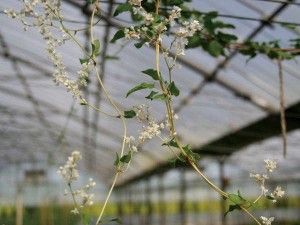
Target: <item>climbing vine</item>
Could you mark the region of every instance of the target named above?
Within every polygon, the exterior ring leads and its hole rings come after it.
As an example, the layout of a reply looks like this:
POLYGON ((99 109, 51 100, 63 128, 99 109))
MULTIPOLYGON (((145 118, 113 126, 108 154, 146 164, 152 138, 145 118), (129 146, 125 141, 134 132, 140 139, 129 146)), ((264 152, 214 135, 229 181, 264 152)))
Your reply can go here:
MULTIPOLYGON (((289 45, 282 47, 280 40, 276 40, 268 42, 258 42, 250 40, 239 42, 237 36, 228 31, 235 29, 235 26, 218 19, 218 12, 211 12, 205 13, 188 7, 189 0, 130 0, 118 5, 113 14, 114 18, 124 13, 129 14, 135 25, 118 29, 111 40, 111 44, 117 43, 120 39, 134 40, 134 46, 138 52, 140 48, 152 46, 155 50, 155 68, 145 68, 141 73, 146 76, 151 77, 152 83, 138 83, 124 94, 124 99, 129 98, 141 89, 150 91, 145 97, 145 103, 131 108, 125 111, 121 111, 118 105, 109 93, 99 73, 101 42, 95 35, 94 27, 102 18, 102 3, 98 0, 85 0, 91 9, 90 24, 87 28, 69 29, 65 24, 60 5, 65 3, 59 0, 25 0, 21 10, 8 9, 4 11, 10 18, 21 20, 25 30, 36 27, 45 41, 48 55, 54 66, 53 80, 56 84, 65 86, 84 107, 90 107, 105 116, 114 118, 123 125, 123 139, 111 169, 115 171, 114 178, 95 224, 97 225, 104 222, 102 217, 119 176, 127 171, 143 143, 154 138, 160 139, 163 145, 174 154, 173 163, 176 167, 176 160, 189 164, 210 187, 231 203, 225 215, 235 210, 242 210, 252 218, 256 223, 269 225, 275 219, 262 216, 259 220, 251 213, 251 209, 257 206, 257 202, 264 197, 274 202, 285 193, 279 185, 270 195, 265 184, 277 166, 277 159, 268 159, 264 161, 266 170, 263 174, 254 173, 250 174, 260 186, 261 191, 255 201, 250 201, 237 190, 236 194, 226 192, 215 185, 201 170, 197 164, 201 156, 193 151, 187 143, 182 143, 178 137, 179 130, 175 126, 174 120, 180 119, 174 111, 173 105, 180 93, 178 82, 172 71, 177 69, 177 59, 188 53, 188 49, 199 48, 207 52, 213 57, 222 56, 226 59, 234 50, 248 57, 247 61, 253 59, 259 54, 277 62, 280 85, 280 109, 284 157, 286 153, 286 128, 284 110, 284 98, 282 61, 293 59, 300 55, 300 38, 290 40, 289 45), (80 68, 77 79, 72 80, 65 69, 59 47, 69 41, 82 50, 84 57, 79 57, 80 68), (82 87, 86 86, 90 76, 96 76, 99 86, 110 104, 114 110, 113 114, 107 112, 97 105, 93 105, 84 98, 82 87), (165 121, 157 122, 156 118, 152 117, 151 110, 146 104, 147 101, 163 101, 167 113, 165 121), (137 136, 129 135, 126 128, 131 119, 135 119, 142 125, 137 136), (86 49, 77 37, 78 33, 87 30, 90 34, 90 51, 86 49), (54 36, 51 31, 60 30, 60 36, 54 36), (168 74, 162 74, 162 67, 168 68, 168 74), (28 22, 27 17, 35 18, 34 22, 28 22), (165 64, 161 64, 160 58, 164 58, 165 64), (166 41, 166 36, 172 41, 166 41)), ((65 193, 71 195, 74 202, 72 213, 79 215, 83 225, 91 224, 91 218, 84 214, 83 208, 93 204, 93 194, 88 194, 96 184, 92 178, 82 189, 74 190, 72 185, 79 177, 77 162, 82 158, 80 151, 74 151, 67 161, 65 165, 59 168, 59 172, 66 181, 68 189, 65 193)), ((121 222, 116 217, 108 221, 121 222)), ((297 29, 293 26, 284 25, 290 29, 297 29)))

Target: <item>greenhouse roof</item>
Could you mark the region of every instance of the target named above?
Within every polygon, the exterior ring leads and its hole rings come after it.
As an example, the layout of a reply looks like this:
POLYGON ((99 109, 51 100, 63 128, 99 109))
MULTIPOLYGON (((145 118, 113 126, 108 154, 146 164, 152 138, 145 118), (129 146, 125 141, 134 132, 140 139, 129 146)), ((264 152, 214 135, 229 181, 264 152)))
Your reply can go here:
MULTIPOLYGON (((0 168, 8 164, 43 162, 47 165, 61 165, 73 149, 83 152, 84 167, 87 171, 91 171, 105 181, 111 181, 115 171, 112 166, 122 142, 122 127, 120 121, 107 117, 79 104, 62 86, 55 86, 52 81, 53 68, 47 57, 44 41, 39 35, 37 29, 32 28, 24 33, 21 22, 10 19, 3 13, 4 9, 20 7, 21 1, 0 1, 0 20, 2 25, 0 29, 0 77, 1 81, 0 88, 1 95, 0 102, 1 115, 0 120, 0 168)), ((187 50, 186 55, 177 59, 182 67, 173 72, 181 91, 180 96, 173 102, 175 111, 179 116, 176 125, 179 131, 178 135, 182 141, 201 153, 215 155, 228 155, 249 145, 273 136, 280 140, 280 124, 279 79, 277 62, 260 55, 246 63, 247 58, 234 51, 229 52, 227 58, 221 56, 214 58, 200 48, 187 50)), ((154 66, 154 48, 145 46, 140 49, 132 48, 133 42, 127 41, 119 41, 114 44, 109 43, 116 31, 121 27, 132 26, 131 20, 125 12, 117 18, 110 16, 119 3, 115 1, 100 1, 104 17, 95 27, 95 34, 101 41, 101 62, 100 71, 110 94, 123 111, 144 102, 145 92, 134 93, 125 99, 127 91, 143 80, 149 82, 150 78, 142 78, 139 72, 154 66), (116 55, 119 60, 113 60, 116 55)), ((232 24, 237 28, 231 31, 239 37, 240 43, 247 39, 261 41, 282 40, 283 45, 288 45, 288 39, 299 38, 299 33, 283 26, 284 22, 299 25, 300 17, 299 11, 300 1, 226 0, 204 0, 191 2, 190 7, 204 12, 218 11, 221 20, 232 24)), ((164 148, 158 140, 151 140, 143 145, 132 161, 126 175, 120 177, 119 184, 141 178, 163 169, 167 169, 167 162, 174 157, 172 153, 164 148)), ((283 61, 284 86, 287 126, 288 132, 300 128, 300 71, 300 65, 295 61, 283 61)), ((62 9, 69 28, 87 26, 89 9, 83 0, 63 0, 62 9)), ((87 100, 100 107, 105 111, 114 112, 97 84, 95 77, 90 77, 91 81, 85 93, 87 100)), ((78 68, 78 59, 83 55, 80 49, 76 49, 69 43, 61 48, 68 73, 76 75, 78 68)), ((154 116, 159 121, 164 121, 166 113, 162 102, 149 101, 154 116)), ((128 121, 128 134, 136 136, 139 128, 139 123, 128 121)), ((81 32, 76 35, 84 44, 89 45, 85 32, 81 32)), ((299 139, 299 132, 293 132, 293 140, 299 139)))

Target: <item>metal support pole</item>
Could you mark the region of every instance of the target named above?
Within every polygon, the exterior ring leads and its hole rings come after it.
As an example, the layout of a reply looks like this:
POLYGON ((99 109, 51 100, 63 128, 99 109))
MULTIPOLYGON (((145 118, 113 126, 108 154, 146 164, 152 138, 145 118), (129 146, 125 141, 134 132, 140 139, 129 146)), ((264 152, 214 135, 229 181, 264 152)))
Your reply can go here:
POLYGON ((159 184, 158 188, 159 200, 159 205, 160 221, 160 225, 165 225, 166 223, 166 212, 165 208, 164 191, 164 185, 163 178, 164 174, 160 174, 159 177, 159 184))
MULTIPOLYGON (((220 187, 224 192, 226 188, 227 187, 227 183, 228 183, 226 178, 224 174, 224 166, 225 158, 221 158, 218 162, 219 162, 219 173, 220 187)), ((225 201, 221 195, 220 202, 220 209, 221 207, 220 216, 221 224, 224 225, 228 224, 227 223, 226 218, 224 215, 226 211, 226 206, 225 201)))
POLYGON ((151 201, 151 181, 150 183, 151 179, 149 178, 148 178, 145 190, 145 195, 146 195, 145 197, 147 209, 146 215, 146 219, 145 224, 148 225, 152 225, 152 215, 153 211, 151 201))
POLYGON ((187 220, 186 211, 186 180, 185 171, 183 168, 180 173, 180 200, 179 204, 180 216, 180 224, 182 225, 186 225, 187 220))

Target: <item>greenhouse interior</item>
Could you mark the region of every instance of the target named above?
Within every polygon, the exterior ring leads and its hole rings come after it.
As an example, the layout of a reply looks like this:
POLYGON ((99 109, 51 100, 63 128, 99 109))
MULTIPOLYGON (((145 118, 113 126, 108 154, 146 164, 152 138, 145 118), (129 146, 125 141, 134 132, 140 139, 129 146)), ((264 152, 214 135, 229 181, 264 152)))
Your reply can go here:
POLYGON ((102 224, 151 225, 300 225, 300 106, 300 0, 50 0, 0 0, 0 93, 0 225, 97 225, 102 224))

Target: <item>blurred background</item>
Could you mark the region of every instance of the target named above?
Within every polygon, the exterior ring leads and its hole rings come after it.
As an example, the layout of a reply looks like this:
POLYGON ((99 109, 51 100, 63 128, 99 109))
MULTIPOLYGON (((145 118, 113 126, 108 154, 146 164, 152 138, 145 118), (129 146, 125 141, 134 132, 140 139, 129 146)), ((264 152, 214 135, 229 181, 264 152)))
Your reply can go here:
MULTIPOLYGON (((53 67, 47 56, 45 44, 35 27, 23 32, 21 22, 8 18, 3 9, 21 9, 22 1, 0 1, 0 177, 0 223, 7 225, 70 225, 79 224, 79 217, 70 213, 73 207, 70 195, 64 196, 64 189, 68 187, 57 171, 74 149, 82 152, 83 158, 79 164, 80 179, 77 183, 78 187, 85 185, 91 176, 98 183, 92 191, 95 195, 95 204, 87 209, 86 213, 95 219, 103 204, 115 172, 113 164, 122 142, 122 126, 120 121, 102 115, 85 106, 81 106, 63 86, 55 86, 52 80, 53 67)), ((181 91, 180 96, 174 100, 174 108, 179 117, 176 123, 179 138, 202 156, 198 165, 210 179, 229 193, 235 193, 239 190, 248 200, 254 200, 260 192, 259 184, 249 177, 249 173, 264 173, 264 159, 277 157, 279 166, 271 176, 267 186, 270 191, 281 185, 287 194, 275 204, 268 200, 260 200, 260 207, 252 211, 255 216, 275 217, 274 224, 300 225, 300 154, 299 150, 300 136, 300 72, 299 59, 283 62, 287 135, 287 157, 283 158, 280 119, 278 64, 265 56, 260 55, 246 63, 247 58, 234 51, 228 52, 227 56, 213 57, 200 48, 186 50, 186 56, 177 59, 182 68, 174 70, 174 77, 181 91)), ((169 161, 175 158, 171 152, 154 139, 144 144, 134 157, 127 172, 120 175, 117 185, 105 214, 106 220, 120 218, 123 224, 156 225, 221 225, 255 224, 248 215, 237 210, 224 217, 229 205, 216 193, 187 165, 171 166, 169 161)), ((151 47, 134 48, 132 41, 122 40, 111 45, 110 40, 119 28, 134 25, 128 13, 122 13, 116 18, 111 16, 121 1, 100 1, 103 18, 95 27, 95 37, 101 41, 99 70, 110 94, 122 110, 128 110, 134 105, 145 103, 146 91, 137 92, 125 99, 127 91, 141 82, 151 82, 150 78, 141 76, 140 71, 154 67, 155 50, 151 47)), ((300 1, 262 0, 204 0, 191 2, 187 5, 204 13, 217 10, 220 16, 216 19, 235 25, 236 29, 230 31, 242 42, 248 39, 262 42, 281 40, 282 46, 288 46, 288 40, 299 38, 300 16, 300 1), (294 30, 287 28, 286 23, 296 26, 294 30)), ((62 0, 62 10, 68 29, 87 27, 91 10, 84 0, 62 0)), ((90 102, 108 112, 114 112, 98 85, 95 76, 91 76, 88 86, 83 90, 85 98, 90 102)), ((59 49, 62 53, 67 72, 75 77, 79 68, 78 60, 84 54, 69 41, 59 49)), ((164 121, 166 113, 163 102, 149 101, 152 114, 159 121, 164 121)), ((128 135, 136 136, 140 125, 131 119, 128 123, 128 135)), ((85 32, 78 32, 76 36, 84 46, 89 46, 89 35, 85 32)), ((167 68, 162 68, 162 73, 167 73, 167 68)), ((116 220, 107 224, 117 224, 116 220)))

